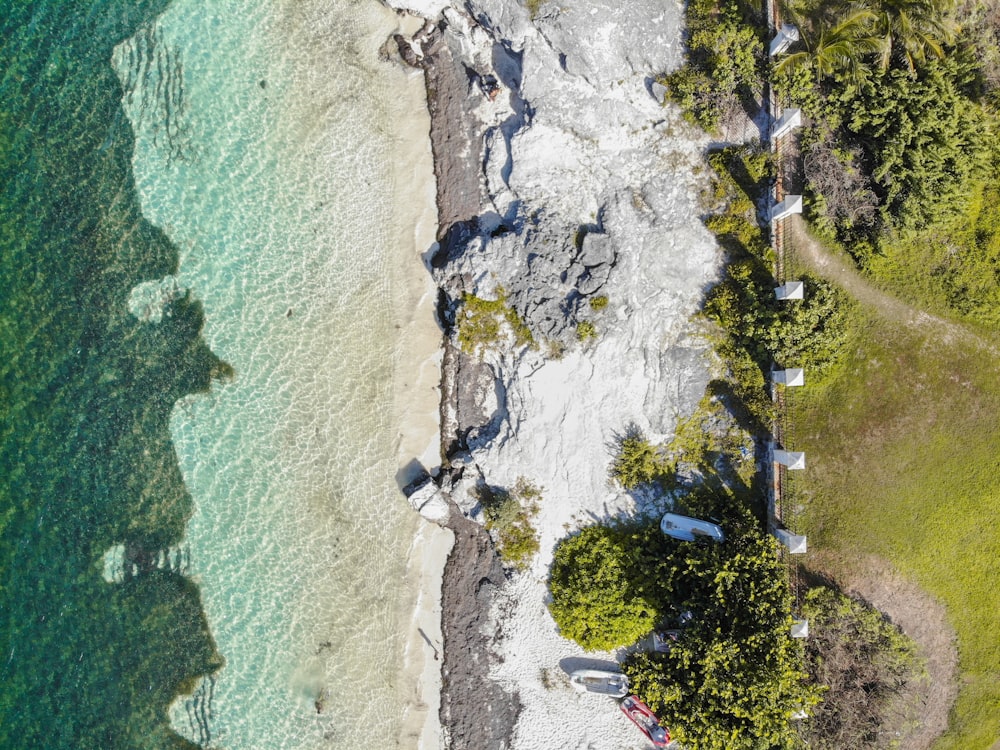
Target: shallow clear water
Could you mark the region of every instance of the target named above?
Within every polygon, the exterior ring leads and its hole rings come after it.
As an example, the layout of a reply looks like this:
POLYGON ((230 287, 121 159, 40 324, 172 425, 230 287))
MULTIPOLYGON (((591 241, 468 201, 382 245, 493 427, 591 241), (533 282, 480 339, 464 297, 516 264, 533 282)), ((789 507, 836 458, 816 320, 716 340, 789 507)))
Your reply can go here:
POLYGON ((378 747, 394 742, 402 709, 395 686, 408 596, 401 585, 415 520, 396 487, 390 407, 395 340, 388 269, 398 254, 391 232, 392 126, 385 103, 395 80, 375 53, 393 21, 376 3, 320 0, 198 2, 175 0, 151 29, 117 47, 114 66, 126 87, 125 109, 137 132, 133 167, 143 212, 181 251, 175 286, 190 290, 206 309, 203 335, 211 349, 234 367, 235 377, 209 394, 187 397, 175 407, 169 424, 182 473, 195 507, 184 538, 211 631, 226 665, 215 675, 210 708, 182 698, 172 709, 173 726, 191 739, 230 748, 378 747))
POLYGON ((194 748, 174 730, 199 743, 228 748, 379 747, 395 740, 402 706, 394 684, 412 595, 401 582, 415 522, 393 483, 392 371, 398 336, 389 300, 397 298, 401 264, 391 224, 393 140, 399 124, 388 111, 401 75, 375 58, 392 20, 374 1, 306 0, 195 3, 184 0, 0 0, 0 748, 194 748), (174 700, 196 688, 196 699, 174 700))

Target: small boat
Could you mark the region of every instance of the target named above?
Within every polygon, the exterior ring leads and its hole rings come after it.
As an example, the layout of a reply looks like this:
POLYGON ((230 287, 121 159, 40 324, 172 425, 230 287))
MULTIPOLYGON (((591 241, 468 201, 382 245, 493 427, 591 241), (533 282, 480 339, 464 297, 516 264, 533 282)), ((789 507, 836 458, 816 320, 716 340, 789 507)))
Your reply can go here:
POLYGON ((666 513, 662 518, 660 526, 662 532, 674 538, 686 541, 693 541, 699 537, 709 538, 719 542, 724 541, 724 535, 720 526, 714 523, 673 513, 666 513))
POLYGON ((572 672, 570 676, 570 684, 579 691, 596 693, 617 698, 624 697, 628 692, 628 679, 625 675, 620 673, 600 670, 583 669, 572 672))
POLYGON ((624 699, 620 705, 621 709, 651 741, 655 747, 666 747, 671 741, 669 731, 660 725, 658 719, 648 707, 636 696, 632 695, 624 699))

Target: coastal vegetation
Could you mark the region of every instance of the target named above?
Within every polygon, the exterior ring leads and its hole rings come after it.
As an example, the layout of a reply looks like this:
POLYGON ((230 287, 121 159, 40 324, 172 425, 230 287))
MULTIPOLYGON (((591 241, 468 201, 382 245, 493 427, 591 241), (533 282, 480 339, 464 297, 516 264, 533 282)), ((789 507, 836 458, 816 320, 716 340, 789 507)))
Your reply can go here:
POLYGON ((730 112, 743 112, 743 104, 755 100, 763 89, 765 25, 761 5, 738 0, 692 0, 686 5, 687 50, 685 65, 660 79, 667 88, 668 98, 680 105, 686 119, 708 131, 716 131, 730 112))
POLYGON ((535 346, 534 338, 530 330, 516 310, 507 301, 506 289, 498 286, 495 299, 485 299, 469 293, 464 293, 456 315, 457 337, 462 350, 469 355, 482 354, 486 351, 500 347, 503 342, 512 340, 516 346, 535 346))
POLYGON ((774 413, 765 375, 774 367, 808 367, 811 380, 821 380, 840 361, 847 339, 852 306, 847 296, 832 285, 814 276, 802 275, 807 292, 803 300, 792 306, 775 299, 772 253, 756 218, 756 207, 772 170, 767 154, 748 146, 728 147, 708 156, 714 177, 704 203, 711 212, 705 221, 729 256, 725 278, 710 291, 704 305, 704 315, 716 323, 720 332, 715 349, 728 370, 728 389, 748 418, 753 434, 765 434, 774 413))
POLYGON ((819 586, 808 590, 803 597, 802 615, 810 624, 810 636, 805 642, 807 667, 814 684, 823 686, 823 700, 809 710, 808 721, 803 722, 803 735, 809 747, 818 750, 839 750, 843 748, 870 748, 879 750, 898 747, 898 731, 901 725, 912 721, 917 717, 907 715, 905 695, 912 682, 927 678, 913 642, 907 638, 878 611, 829 587, 819 586))
POLYGON ((576 326, 576 336, 579 341, 584 342, 591 340, 597 336, 597 330, 595 325, 593 322, 584 320, 585 321, 579 321, 576 326))
POLYGON ((480 497, 486 522, 486 528, 495 535, 500 556, 504 563, 518 570, 524 570, 539 548, 538 535, 532 524, 533 518, 537 515, 542 497, 541 490, 521 476, 510 490, 499 488, 484 489, 480 497))
POLYGON ((852 572, 860 555, 880 555, 944 603, 958 635, 961 689, 946 732, 935 748, 989 747, 1000 734, 998 681, 1000 657, 987 613, 1000 606, 992 561, 1000 542, 993 519, 1000 487, 991 471, 1000 437, 986 413, 996 413, 999 390, 995 336, 1000 320, 1000 283, 997 276, 997 100, 998 17, 987 2, 889 3, 873 3, 848 26, 847 6, 811 3, 796 9, 804 46, 777 69, 778 90, 787 102, 801 107, 812 121, 801 135, 807 212, 817 236, 798 238, 800 254, 848 255, 861 273, 840 278, 868 301, 855 322, 846 367, 820 388, 811 388, 791 399, 791 422, 798 427, 798 448, 810 453, 811 470, 792 482, 812 544, 829 552, 828 568, 837 575, 852 572), (844 56, 827 56, 823 39, 842 26, 844 56), (870 503, 873 486, 879 487, 879 503, 870 503), (881 47, 864 41, 878 36, 881 47))
POLYGON ((530 17, 534 20, 542 6, 547 0, 524 0, 525 7, 528 9, 530 17))
POLYGON ((726 544, 682 542, 664 535, 657 526, 639 523, 588 527, 562 541, 556 549, 550 580, 550 610, 562 634, 590 650, 632 645, 656 628, 679 628, 679 634, 667 652, 636 651, 622 666, 634 689, 686 747, 703 748, 792 747, 796 732, 790 718, 796 708, 815 703, 817 692, 802 669, 801 643, 789 637, 791 597, 774 540, 762 533, 744 498, 727 488, 702 485, 684 495, 682 509, 695 516, 721 518, 727 537, 726 544))
POLYGON ((593 310, 598 311, 605 309, 609 303, 609 299, 607 295, 592 296, 588 301, 588 303, 593 310))
POLYGON ((671 472, 672 464, 661 449, 655 446, 636 428, 632 428, 618 440, 618 450, 611 465, 610 474, 622 487, 629 490, 662 478, 671 472))

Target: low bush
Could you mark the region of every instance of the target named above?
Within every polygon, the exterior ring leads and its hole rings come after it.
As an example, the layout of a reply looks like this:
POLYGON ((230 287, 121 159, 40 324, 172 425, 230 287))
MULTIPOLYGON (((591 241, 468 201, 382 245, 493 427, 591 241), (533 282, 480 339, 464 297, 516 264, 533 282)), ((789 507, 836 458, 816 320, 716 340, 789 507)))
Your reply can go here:
POLYGON ((576 336, 579 341, 584 342, 596 337, 597 333, 596 325, 589 321, 581 321, 577 323, 576 330, 576 336))
POLYGON ((714 132, 720 125, 725 111, 740 110, 740 101, 756 93, 762 86, 764 46, 757 18, 758 10, 738 0, 692 0, 686 6, 686 20, 689 33, 685 65, 662 78, 670 99, 680 105, 686 119, 709 132, 714 132))
POLYGON ((536 17, 542 5, 544 4, 545 0, 525 0, 525 6, 529 12, 529 16, 533 19, 536 17))
POLYGON ((506 292, 502 287, 497 287, 497 299, 489 300, 467 293, 463 295, 461 304, 456 314, 457 335, 460 346, 465 353, 472 355, 501 346, 504 340, 512 337, 516 346, 534 346, 535 342, 531 332, 518 313, 507 301, 506 292))
POLYGON ((765 192, 768 181, 774 170, 768 154, 755 147, 747 146, 731 146, 710 154, 708 160, 713 172, 713 176, 709 209, 706 225, 719 239, 721 244, 734 256, 750 255, 762 261, 769 261, 769 245, 757 221, 756 203, 765 192))
POLYGON ((487 493, 483 492, 483 509, 486 520, 486 528, 495 534, 501 559, 507 564, 521 571, 528 566, 532 557, 539 549, 538 535, 532 524, 533 518, 537 515, 542 497, 540 489, 521 477, 510 490, 492 489, 487 493))
POLYGON ((810 621, 811 631, 806 645, 807 669, 814 684, 824 688, 824 700, 810 710, 810 719, 804 723, 805 737, 810 747, 819 750, 846 748, 880 750, 897 747, 898 730, 907 717, 900 709, 910 683, 924 674, 922 665, 916 655, 916 644, 873 608, 827 587, 814 587, 804 597, 802 616, 810 621))
POLYGON ((653 482, 670 474, 673 468, 671 463, 663 454, 661 449, 652 445, 644 435, 636 430, 631 430, 619 440, 618 452, 613 460, 610 471, 612 478, 619 482, 625 489, 633 489, 639 485, 653 482))

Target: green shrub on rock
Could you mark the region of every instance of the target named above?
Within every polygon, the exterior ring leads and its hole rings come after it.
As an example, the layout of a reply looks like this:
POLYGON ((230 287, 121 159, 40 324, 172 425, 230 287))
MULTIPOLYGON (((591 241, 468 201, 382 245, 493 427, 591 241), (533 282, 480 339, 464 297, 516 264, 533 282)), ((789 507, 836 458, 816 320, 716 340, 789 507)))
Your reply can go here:
POLYGON ((530 330, 517 312, 507 301, 506 291, 501 286, 496 289, 497 298, 491 301, 466 292, 463 296, 456 317, 457 334, 460 347, 467 354, 471 355, 499 347, 506 336, 512 336, 516 346, 535 345, 534 339, 530 330))
POLYGON ((504 562, 517 569, 522 570, 526 568, 531 558, 539 549, 538 535, 532 524, 532 520, 539 510, 539 503, 542 499, 541 490, 522 477, 518 480, 510 491, 496 489, 484 494, 483 509, 486 520, 486 528, 496 534, 499 554, 504 562))
POLYGON ((633 489, 639 485, 649 483, 669 474, 673 467, 657 447, 653 446, 647 438, 637 431, 633 430, 620 439, 619 450, 612 463, 610 475, 626 489, 633 489))
POLYGON ((576 336, 579 341, 584 342, 596 337, 597 333, 596 325, 589 321, 581 321, 577 323, 576 332, 576 336))

